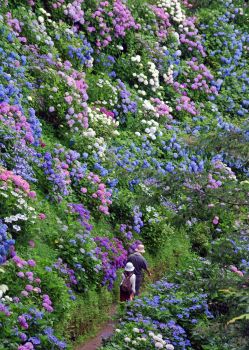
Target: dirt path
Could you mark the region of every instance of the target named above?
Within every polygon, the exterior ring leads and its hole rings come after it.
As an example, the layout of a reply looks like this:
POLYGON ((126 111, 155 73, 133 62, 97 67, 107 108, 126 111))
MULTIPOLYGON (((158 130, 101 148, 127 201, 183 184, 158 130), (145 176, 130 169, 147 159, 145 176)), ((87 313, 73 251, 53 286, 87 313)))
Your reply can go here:
MULTIPOLYGON (((95 350, 99 348, 102 344, 102 339, 108 338, 108 337, 112 335, 115 329, 118 322, 114 317, 117 313, 117 305, 113 305, 109 312, 109 320, 101 325, 100 324, 100 329, 98 333, 97 333, 95 337, 78 346, 75 350, 95 350)), ((148 279, 147 284, 149 283, 149 284, 161 278, 158 277, 156 278, 151 279, 153 278, 148 279)), ((143 287, 142 290, 143 291, 147 288, 143 287)))
POLYGON ((105 323, 103 325, 97 334, 93 339, 91 339, 84 344, 78 347, 76 350, 94 350, 99 348, 102 344, 102 339, 104 338, 108 338, 113 332, 115 328, 115 325, 116 321, 112 319, 116 313, 117 309, 118 308, 114 305, 110 311, 109 316, 109 320, 105 323))

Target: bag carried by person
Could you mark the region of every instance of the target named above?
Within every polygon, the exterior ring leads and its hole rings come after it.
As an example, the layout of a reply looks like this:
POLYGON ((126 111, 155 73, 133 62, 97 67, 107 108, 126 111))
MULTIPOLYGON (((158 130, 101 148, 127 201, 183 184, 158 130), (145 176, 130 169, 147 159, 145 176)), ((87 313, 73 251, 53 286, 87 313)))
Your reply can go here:
POLYGON ((133 274, 131 275, 125 275, 125 277, 120 287, 121 291, 125 293, 132 293, 132 287, 131 278, 133 274))

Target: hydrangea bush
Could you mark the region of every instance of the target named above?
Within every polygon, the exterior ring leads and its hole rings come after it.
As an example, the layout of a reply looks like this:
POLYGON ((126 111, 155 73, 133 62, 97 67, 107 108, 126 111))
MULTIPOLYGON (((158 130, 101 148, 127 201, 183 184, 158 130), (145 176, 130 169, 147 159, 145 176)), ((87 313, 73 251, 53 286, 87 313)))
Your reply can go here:
MULTIPOLYGON (((141 241, 146 247, 147 257, 163 275, 166 265, 168 277, 150 287, 146 295, 136 299, 124 316, 119 329, 107 347, 121 349, 212 349, 224 350, 225 336, 228 348, 245 347, 243 336, 248 328, 248 312, 241 299, 248 284, 248 153, 249 69, 248 59, 249 43, 248 22, 249 10, 242 0, 224 1, 165 0, 161 1, 127 0, 94 1, 86 0, 26 0, 1 1, 0 18, 0 320, 0 343, 4 350, 61 349, 72 347, 68 329, 74 309, 96 291, 117 289, 119 272, 125 265, 127 257, 141 241), (212 330, 221 324, 229 324, 231 328, 214 336, 212 330), (183 242, 189 245, 184 252, 183 242), (238 311, 232 306, 238 303, 238 311)), ((77 321, 85 317, 87 313, 77 316, 77 321)))

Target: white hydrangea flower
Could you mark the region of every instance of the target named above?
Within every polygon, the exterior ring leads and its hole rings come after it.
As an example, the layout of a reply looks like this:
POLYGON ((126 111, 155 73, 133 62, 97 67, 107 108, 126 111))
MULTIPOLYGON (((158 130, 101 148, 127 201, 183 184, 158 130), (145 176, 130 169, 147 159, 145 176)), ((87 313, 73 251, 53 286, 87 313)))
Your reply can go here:
MULTIPOLYGON (((11 297, 7 296, 6 296, 1 300, 8 302, 12 302, 13 300, 11 297)), ((0 299, 1 299, 1 298, 0 297, 0 299)))
POLYGON ((140 332, 138 328, 133 328, 133 332, 137 333, 141 333, 140 332))
POLYGON ((167 344, 165 348, 168 350, 174 350, 174 346, 171 344, 167 344))

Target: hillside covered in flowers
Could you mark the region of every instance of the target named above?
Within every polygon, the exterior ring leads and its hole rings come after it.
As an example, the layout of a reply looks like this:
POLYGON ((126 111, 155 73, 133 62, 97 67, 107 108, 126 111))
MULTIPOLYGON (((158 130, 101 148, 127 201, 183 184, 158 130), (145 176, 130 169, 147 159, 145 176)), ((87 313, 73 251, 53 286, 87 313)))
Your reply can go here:
POLYGON ((156 283, 146 282, 147 288, 141 298, 136 298, 123 313, 115 335, 103 345, 103 349, 234 350, 248 350, 249 334, 249 118, 249 6, 244 0, 30 0, 0 0, 0 350, 48 350, 73 349, 76 343, 94 333, 96 326, 104 320, 112 304, 117 302, 120 271, 124 267, 128 255, 142 242, 146 248, 146 256, 156 283))

